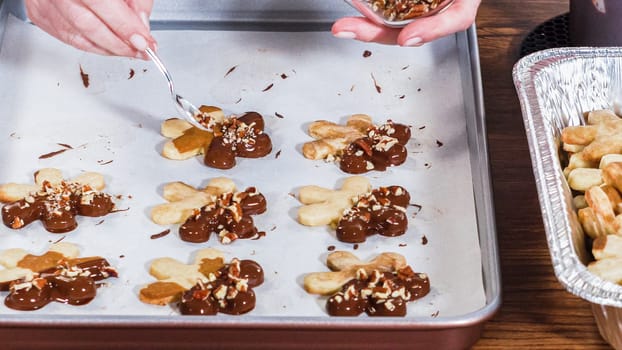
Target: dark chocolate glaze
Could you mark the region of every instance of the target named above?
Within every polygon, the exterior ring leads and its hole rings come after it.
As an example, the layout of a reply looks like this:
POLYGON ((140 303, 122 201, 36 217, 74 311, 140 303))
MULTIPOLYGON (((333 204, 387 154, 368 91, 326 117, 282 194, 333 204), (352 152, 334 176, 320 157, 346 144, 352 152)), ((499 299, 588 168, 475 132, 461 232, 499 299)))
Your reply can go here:
POLYGON ((340 158, 340 167, 344 172, 352 174, 361 174, 372 170, 385 171, 387 167, 400 165, 405 162, 407 155, 407 151, 405 147, 411 135, 410 128, 402 124, 397 124, 390 121, 377 128, 373 128, 369 130, 367 136, 356 140, 347 146, 340 158))
POLYGON ((190 217, 180 226, 179 230, 180 238, 185 241, 199 243, 207 241, 213 232, 218 234, 222 243, 230 243, 237 239, 249 239, 259 237, 260 233, 254 225, 251 215, 261 214, 266 211, 267 206, 265 198, 261 193, 257 192, 255 188, 251 187, 242 192, 234 194, 228 193, 221 195, 217 201, 201 208, 198 213, 190 217))
POLYGON ((264 277, 263 270, 259 264, 252 260, 243 260, 233 259, 231 263, 224 266, 217 271, 209 283, 199 283, 189 290, 183 293, 179 306, 180 312, 184 315, 214 315, 219 312, 234 315, 238 315, 246 313, 254 309, 256 302, 255 292, 251 289, 263 283, 264 277))
POLYGON ((43 190, 33 193, 21 200, 4 205, 2 212, 3 223, 7 226, 16 229, 23 227, 36 220, 41 220, 46 230, 53 233, 62 233, 74 230, 77 226, 76 216, 81 215, 95 217, 106 215, 115 208, 110 195, 93 191, 89 188, 75 183, 63 183, 56 185, 44 184, 43 190))
POLYGON ((39 309, 54 301, 72 305, 82 305, 90 302, 96 295, 97 286, 95 281, 117 276, 116 270, 110 266, 105 259, 98 257, 72 259, 61 265, 43 272, 31 281, 12 281, 9 294, 5 300, 5 305, 10 308, 23 311, 30 311, 39 309))
POLYGON ((357 316, 364 312, 368 304, 367 298, 362 297, 360 292, 354 294, 349 292, 347 300, 345 297, 346 292, 352 285, 355 291, 359 291, 367 287, 367 282, 359 279, 353 279, 347 283, 342 287, 341 291, 330 297, 327 301, 326 307, 329 315, 340 316, 357 316))
POLYGON ((399 186, 392 186, 388 187, 382 187, 375 189, 370 193, 357 199, 357 203, 342 216, 338 223, 336 231, 336 236, 340 241, 350 243, 361 243, 365 241, 367 236, 378 234, 385 236, 392 237, 401 235, 405 233, 407 229, 408 221, 406 214, 406 208, 410 200, 410 196, 407 190, 399 186))
POLYGON ((208 166, 220 169, 230 169, 236 165, 235 157, 252 158, 260 158, 270 153, 272 149, 272 144, 269 136, 264 133, 264 123, 263 118, 258 112, 248 112, 237 118, 234 117, 226 119, 224 123, 216 127, 214 132, 215 136, 212 141, 205 150, 204 163, 208 166))
POLYGON ((393 273, 389 272, 383 273, 375 270, 369 275, 359 273, 356 278, 345 284, 340 291, 329 298, 326 305, 327 313, 332 316, 357 316, 364 312, 371 316, 405 316, 407 312, 407 302, 421 298, 429 293, 429 280, 427 275, 413 272, 409 265, 393 273))

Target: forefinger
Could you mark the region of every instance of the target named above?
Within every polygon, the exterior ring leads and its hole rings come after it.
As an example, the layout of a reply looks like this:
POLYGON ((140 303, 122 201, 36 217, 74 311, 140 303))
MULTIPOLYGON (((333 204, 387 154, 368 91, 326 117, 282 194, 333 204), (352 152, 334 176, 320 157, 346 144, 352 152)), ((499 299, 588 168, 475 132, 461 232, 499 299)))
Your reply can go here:
POLYGON ((138 14, 132 9, 128 5, 124 0, 109 0, 105 1, 97 0, 83 0, 84 4, 98 17, 120 38, 126 43, 130 45, 137 51, 142 52, 149 47, 154 48, 155 41, 152 37, 149 31, 138 14))
MULTIPOLYGON (((74 44, 75 38, 82 36, 111 55, 128 56, 136 56, 136 50, 132 47, 128 45, 114 34, 105 23, 102 22, 99 17, 81 3, 71 0, 55 0, 50 3, 56 8, 56 12, 71 26, 64 31, 60 33, 64 38, 64 41, 74 44)), ((56 27, 61 24, 55 24, 56 27)))

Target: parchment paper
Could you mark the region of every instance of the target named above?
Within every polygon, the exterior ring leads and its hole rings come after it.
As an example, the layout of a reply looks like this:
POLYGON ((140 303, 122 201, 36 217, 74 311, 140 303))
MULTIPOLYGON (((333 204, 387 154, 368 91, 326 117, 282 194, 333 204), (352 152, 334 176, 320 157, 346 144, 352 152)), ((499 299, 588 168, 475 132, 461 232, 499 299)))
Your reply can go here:
MULTIPOLYGON (((485 306, 485 300, 466 134, 465 111, 455 37, 450 37, 420 48, 407 49, 339 40, 324 32, 156 31, 160 54, 170 70, 180 93, 195 103, 221 106, 228 114, 254 110, 264 114, 267 132, 273 140, 273 153, 262 159, 238 159, 238 167, 224 172, 204 166, 201 158, 184 161, 167 160, 159 154, 165 139, 158 133, 162 120, 177 116, 163 77, 150 62, 133 59, 103 57, 80 52, 59 42, 32 26, 10 17, 0 52, 0 182, 31 183, 33 172, 44 167, 60 168, 70 178, 84 171, 96 171, 105 175, 108 193, 120 196, 116 207, 129 210, 98 218, 79 217, 79 228, 64 235, 49 234, 38 221, 18 231, 0 226, 0 249, 19 247, 40 255, 57 239, 79 244, 83 256, 98 255, 106 257, 119 270, 120 278, 108 280, 110 286, 99 289, 97 298, 86 306, 76 307, 53 303, 34 313, 44 315, 175 315, 176 309, 144 304, 137 299, 138 289, 155 280, 147 273, 151 259, 167 256, 189 263, 197 250, 211 246, 223 250, 227 256, 254 259, 265 268, 266 282, 256 289, 257 305, 252 316, 325 316, 324 299, 306 293, 300 285, 305 272, 327 271, 324 262, 329 246, 353 252, 366 260, 385 250, 404 254, 415 271, 428 273, 433 291, 426 297, 409 305, 408 317, 457 317, 485 306), (408 208, 409 230, 404 236, 393 238, 373 236, 355 250, 351 244, 340 243, 329 228, 308 228, 294 221, 299 202, 293 197, 301 186, 313 184, 336 189, 347 175, 334 164, 305 159, 300 152, 301 144, 312 139, 305 133, 307 123, 321 118, 340 122, 352 113, 369 113, 377 123, 392 119, 412 126, 413 137, 408 146, 409 156, 405 164, 383 172, 367 173, 374 187, 398 184, 407 188, 415 205, 408 208), (268 234, 260 240, 239 240, 230 245, 221 245, 214 236, 204 245, 182 242, 177 235, 177 226, 163 227, 150 222, 149 211, 153 206, 164 202, 160 195, 164 183, 181 180, 196 187, 217 176, 232 177, 240 190, 253 185, 268 198, 268 213, 255 217, 256 226, 268 234), (74 148, 45 160, 38 156, 64 148, 57 143, 69 144, 74 148), (172 233, 154 241, 150 236, 171 227, 172 233), (79 69, 89 75, 90 87, 84 88, 79 69)), ((0 305, 1 314, 20 313, 0 305)))

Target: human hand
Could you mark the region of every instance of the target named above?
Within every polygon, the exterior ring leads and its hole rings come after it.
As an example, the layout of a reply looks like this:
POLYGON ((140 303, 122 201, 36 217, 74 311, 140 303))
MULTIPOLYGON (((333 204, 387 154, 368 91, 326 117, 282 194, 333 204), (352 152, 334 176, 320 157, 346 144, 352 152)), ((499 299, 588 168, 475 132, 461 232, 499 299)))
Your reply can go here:
POLYGON ((155 48, 156 42, 150 33, 149 24, 149 17, 153 4, 153 0, 25 0, 28 17, 42 29, 63 42, 82 50, 104 55, 135 57, 146 59, 144 52, 147 47, 155 48))
POLYGON ((419 46, 450 34, 467 29, 474 21, 481 0, 456 0, 444 11, 432 16, 418 19, 401 29, 391 28, 380 25, 361 17, 346 17, 335 22, 332 28, 333 35, 339 38, 354 39, 366 42, 375 42, 385 44, 397 44, 403 46, 419 46))

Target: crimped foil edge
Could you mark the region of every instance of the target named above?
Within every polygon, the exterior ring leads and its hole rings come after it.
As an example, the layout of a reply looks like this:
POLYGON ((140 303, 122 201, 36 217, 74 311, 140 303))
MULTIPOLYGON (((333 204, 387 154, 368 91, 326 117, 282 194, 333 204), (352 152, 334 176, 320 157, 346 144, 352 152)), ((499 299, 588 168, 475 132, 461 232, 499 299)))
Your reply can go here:
POLYGON ((582 47, 550 49, 538 52, 522 58, 514 67, 513 76, 521 107, 547 239, 555 274, 560 282, 569 292, 593 303, 618 307, 622 307, 622 286, 604 280, 589 272, 585 265, 589 255, 582 240, 583 234, 575 211, 572 205, 570 191, 564 177, 558 155, 559 144, 557 139, 563 127, 583 123, 582 113, 590 110, 616 107, 622 84, 622 76, 620 72, 622 64, 622 48, 603 48, 582 47), (550 77, 564 65, 569 66, 578 65, 578 69, 570 70, 569 76, 556 86, 548 88, 551 95, 540 93, 550 77), (573 99, 563 95, 570 86, 565 86, 564 82, 586 78, 578 84, 584 84, 582 94, 573 99), (600 66, 595 69, 579 69, 581 68, 592 68, 590 64, 612 66, 605 70, 612 75, 599 82, 601 86, 591 86, 592 82, 604 78, 593 74, 602 74, 600 66))

